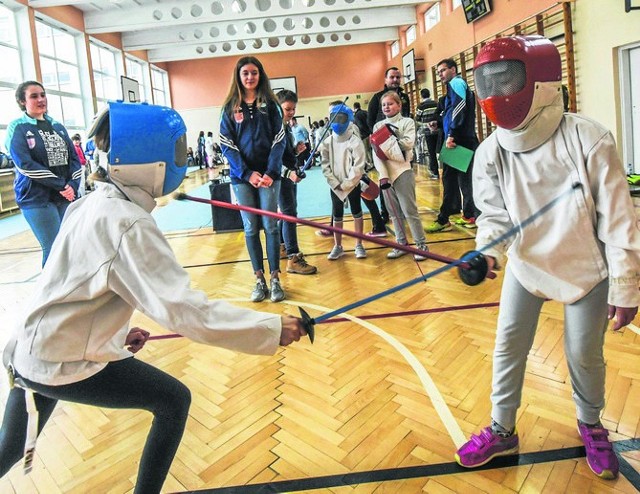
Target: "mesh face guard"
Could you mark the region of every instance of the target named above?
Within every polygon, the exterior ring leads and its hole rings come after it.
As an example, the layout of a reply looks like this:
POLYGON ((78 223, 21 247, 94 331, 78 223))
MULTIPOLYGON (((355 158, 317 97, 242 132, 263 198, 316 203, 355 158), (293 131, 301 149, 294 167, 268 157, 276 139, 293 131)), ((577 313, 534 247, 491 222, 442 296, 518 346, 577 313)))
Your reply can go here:
POLYGON ((495 39, 484 46, 479 52, 474 65, 474 76, 478 97, 478 101, 488 118, 499 127, 513 130, 523 124, 530 113, 537 83, 544 82, 557 82, 561 80, 561 62, 559 52, 552 42, 542 36, 515 36, 495 39))
POLYGON ((508 60, 488 63, 478 68, 474 74, 478 98, 483 100, 494 96, 510 96, 519 92, 524 88, 526 81, 526 71, 524 63, 518 60, 508 60))

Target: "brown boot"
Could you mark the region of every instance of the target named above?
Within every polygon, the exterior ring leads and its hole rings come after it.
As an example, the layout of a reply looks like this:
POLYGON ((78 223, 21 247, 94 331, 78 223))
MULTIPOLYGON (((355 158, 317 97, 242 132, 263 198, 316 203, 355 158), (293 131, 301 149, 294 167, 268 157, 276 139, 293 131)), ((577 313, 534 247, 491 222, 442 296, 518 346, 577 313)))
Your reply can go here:
POLYGON ((287 259, 287 253, 286 249, 285 244, 280 244, 280 259, 287 259))
POLYGON ((308 275, 317 273, 317 268, 307 263, 302 253, 299 253, 292 256, 288 259, 286 272, 290 273, 308 275))

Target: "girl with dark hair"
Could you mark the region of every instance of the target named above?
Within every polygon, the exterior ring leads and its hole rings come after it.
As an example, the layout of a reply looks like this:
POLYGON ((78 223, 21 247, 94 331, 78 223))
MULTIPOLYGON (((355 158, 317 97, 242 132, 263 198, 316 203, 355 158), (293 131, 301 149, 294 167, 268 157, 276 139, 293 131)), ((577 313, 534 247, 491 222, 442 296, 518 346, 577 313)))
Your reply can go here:
MULTIPOLYGON (((285 133, 280 106, 270 87, 269 79, 260 61, 254 57, 242 57, 236 64, 230 89, 223 106, 220 125, 220 137, 222 152, 229 163, 232 186, 239 204, 276 213, 280 187, 280 176, 283 153, 285 149, 285 133)), ((283 300, 285 295, 279 281, 280 237, 276 219, 241 211, 246 243, 256 280, 251 296, 251 301, 260 302, 270 294, 271 301, 276 302, 283 300), (265 232, 267 257, 270 273, 270 289, 266 283, 264 272, 263 252, 259 234, 261 223, 265 232)))
POLYGON ((77 197, 82 173, 82 168, 73 144, 64 126, 47 115, 47 97, 43 85, 36 81, 27 81, 20 84, 16 90, 15 96, 19 107, 24 113, 21 117, 11 122, 7 129, 5 145, 15 163, 16 174, 14 184, 16 201, 42 248, 43 253, 42 264, 44 266, 68 205, 77 197))

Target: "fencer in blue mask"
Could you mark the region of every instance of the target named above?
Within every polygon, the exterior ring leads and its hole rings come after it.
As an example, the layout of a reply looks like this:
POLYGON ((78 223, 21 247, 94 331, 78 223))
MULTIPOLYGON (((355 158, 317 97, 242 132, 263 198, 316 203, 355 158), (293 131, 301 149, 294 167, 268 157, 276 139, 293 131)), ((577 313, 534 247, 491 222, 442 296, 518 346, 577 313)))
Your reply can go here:
MULTIPOLYGON (((363 218, 360 181, 364 174, 365 162, 365 150, 364 145, 353 122, 353 111, 341 101, 336 101, 330 104, 329 112, 332 132, 330 136, 326 138, 320 146, 321 161, 323 173, 331 189, 333 225, 338 228, 343 228, 343 221, 345 202, 349 204, 354 221, 354 226, 357 233, 363 234, 363 218)), ((342 234, 334 232, 334 247, 328 256, 328 260, 337 260, 345 254, 342 244, 342 234)), ((356 239, 355 258, 360 259, 366 258, 367 254, 360 239, 356 239)))
MULTIPOLYGON (((90 133, 99 152, 100 187, 69 207, 45 268, 4 352, 3 362, 15 384, 9 393, 0 435, 0 477, 24 456, 26 471, 30 469, 37 438, 59 400, 112 408, 144 409, 155 415, 141 455, 134 493, 159 493, 166 477, 183 434, 190 404, 190 392, 180 381, 132 356, 146 343, 149 333, 139 328, 130 328, 130 318, 136 309, 166 328, 199 342, 247 353, 268 355, 306 334, 298 318, 240 309, 225 302, 209 300, 203 292, 191 290, 189 276, 178 262, 150 213, 157 198, 178 188, 186 172, 185 125, 178 113, 169 108, 145 104, 111 103, 96 119, 90 133)), ((131 467, 130 477, 135 477, 135 463, 131 467)))

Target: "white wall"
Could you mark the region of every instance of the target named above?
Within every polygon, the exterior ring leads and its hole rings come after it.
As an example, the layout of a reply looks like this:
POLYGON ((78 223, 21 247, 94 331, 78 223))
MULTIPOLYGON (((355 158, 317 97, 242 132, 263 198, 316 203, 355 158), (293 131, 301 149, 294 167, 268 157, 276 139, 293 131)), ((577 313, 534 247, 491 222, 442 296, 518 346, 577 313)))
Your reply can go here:
POLYGON ((575 33, 576 59, 576 72, 578 88, 578 108, 580 113, 595 119, 613 132, 620 150, 622 145, 621 111, 618 58, 617 56, 619 47, 635 42, 640 41, 640 9, 625 13, 623 1, 577 0, 573 5, 573 25, 575 33))

